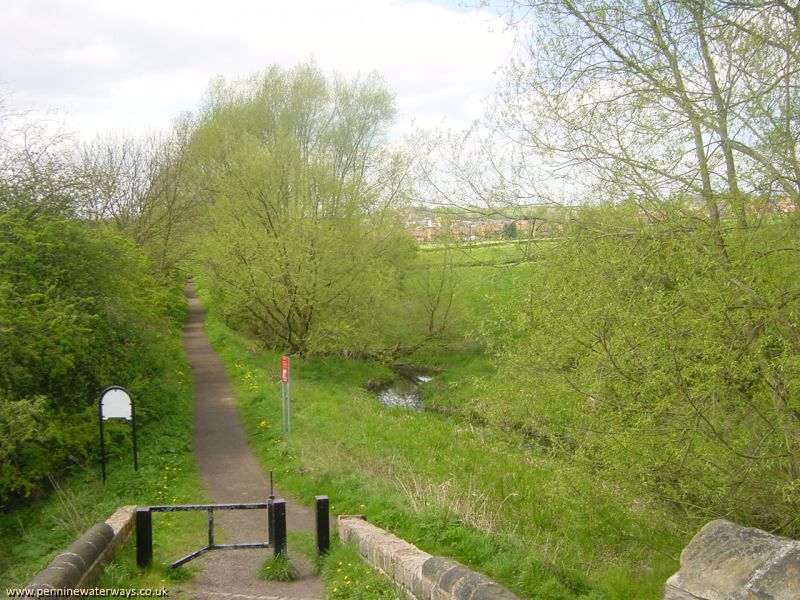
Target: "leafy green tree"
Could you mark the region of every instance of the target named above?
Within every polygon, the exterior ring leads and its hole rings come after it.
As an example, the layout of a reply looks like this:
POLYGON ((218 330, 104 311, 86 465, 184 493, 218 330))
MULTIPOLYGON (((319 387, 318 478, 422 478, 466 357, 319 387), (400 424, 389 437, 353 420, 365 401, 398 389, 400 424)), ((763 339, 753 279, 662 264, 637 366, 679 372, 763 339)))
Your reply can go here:
POLYGON ((713 252, 714 242, 708 230, 698 230, 687 217, 685 231, 676 233, 673 223, 643 223, 634 204, 589 211, 572 223, 562 239, 538 256, 529 298, 509 314, 515 341, 502 352, 501 370, 505 394, 494 390, 494 396, 511 400, 497 402, 493 418, 517 422, 549 439, 553 447, 603 473, 627 491, 660 498, 689 513, 707 518, 723 516, 766 528, 797 532, 798 484, 793 446, 799 406, 792 391, 800 384, 797 327, 797 287, 798 264, 795 251, 775 251, 793 244, 798 231, 779 221, 727 238, 731 267, 720 269, 713 252), (756 309, 730 288, 734 270, 740 283, 768 301, 756 309), (750 334, 756 314, 758 337, 750 334))
POLYGON ((518 239, 518 231, 517 226, 515 221, 505 224, 501 233, 502 237, 506 239, 518 239))
MULTIPOLYGON (((781 2, 654 2, 638 0, 558 0, 542 3, 515 1, 498 3, 524 38, 518 59, 509 67, 492 118, 502 137, 517 140, 516 151, 528 157, 511 175, 540 164, 571 173, 574 193, 603 208, 575 210, 561 240, 539 253, 529 299, 508 315, 517 333, 504 354, 505 382, 523 392, 497 409, 496 419, 513 418, 551 437, 552 445, 612 476, 615 484, 655 494, 696 515, 727 516, 762 527, 796 534, 800 483, 800 411, 794 391, 800 381, 798 357, 797 217, 800 195, 796 144, 800 134, 797 7, 781 2)), ((500 178, 499 189, 514 189, 514 178, 500 178)))
POLYGON ((211 288, 231 323, 288 352, 331 351, 372 352, 382 344, 376 323, 382 318, 382 307, 394 293, 413 248, 397 209, 404 200, 405 161, 385 148, 385 133, 395 111, 392 96, 376 75, 348 80, 326 77, 313 65, 301 65, 289 71, 274 67, 242 84, 213 87, 192 142, 200 188, 207 190, 209 207, 197 268, 211 288))

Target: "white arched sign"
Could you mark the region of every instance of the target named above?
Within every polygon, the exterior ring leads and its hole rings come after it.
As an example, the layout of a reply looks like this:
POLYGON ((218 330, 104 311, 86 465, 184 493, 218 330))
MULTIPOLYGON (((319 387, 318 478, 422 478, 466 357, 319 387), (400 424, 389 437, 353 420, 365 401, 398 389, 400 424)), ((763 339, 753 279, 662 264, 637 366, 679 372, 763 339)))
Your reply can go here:
POLYGON ((100 399, 101 407, 101 414, 103 419, 106 420, 113 418, 119 418, 128 420, 132 420, 133 411, 132 410, 132 401, 130 396, 124 388, 116 387, 112 387, 104 391, 100 399))
POLYGON ((132 429, 134 464, 134 469, 138 471, 138 454, 136 432, 136 423, 134 402, 128 391, 120 386, 112 386, 105 389, 100 395, 98 404, 99 410, 100 448, 103 482, 106 482, 106 457, 103 422, 109 419, 122 419, 131 421, 132 429))

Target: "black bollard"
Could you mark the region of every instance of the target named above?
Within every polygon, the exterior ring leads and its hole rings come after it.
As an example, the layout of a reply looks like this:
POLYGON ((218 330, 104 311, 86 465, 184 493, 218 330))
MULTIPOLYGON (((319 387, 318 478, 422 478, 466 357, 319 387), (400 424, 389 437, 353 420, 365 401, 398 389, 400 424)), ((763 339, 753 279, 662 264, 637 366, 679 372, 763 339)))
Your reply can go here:
POLYGON ((330 547, 330 534, 329 511, 329 500, 327 496, 315 496, 316 506, 316 532, 317 554, 321 556, 329 551, 330 547))
POLYGON ((273 504, 273 516, 274 520, 273 524, 274 536, 274 554, 276 557, 280 554, 286 554, 287 550, 287 538, 286 515, 286 504, 284 499, 276 499, 273 504))
POLYGON ((136 546, 137 566, 141 568, 147 567, 152 563, 153 555, 152 532, 152 514, 149 508, 140 508, 136 510, 135 518, 136 536, 136 546))

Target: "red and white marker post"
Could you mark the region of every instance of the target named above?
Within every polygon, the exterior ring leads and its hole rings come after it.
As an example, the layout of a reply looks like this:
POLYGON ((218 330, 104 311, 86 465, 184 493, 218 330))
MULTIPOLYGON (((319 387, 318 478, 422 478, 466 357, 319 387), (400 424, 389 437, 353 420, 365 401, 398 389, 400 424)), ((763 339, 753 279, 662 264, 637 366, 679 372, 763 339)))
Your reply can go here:
POLYGON ((291 432, 291 393, 290 374, 289 357, 285 355, 281 357, 281 396, 282 402, 283 432, 291 432))

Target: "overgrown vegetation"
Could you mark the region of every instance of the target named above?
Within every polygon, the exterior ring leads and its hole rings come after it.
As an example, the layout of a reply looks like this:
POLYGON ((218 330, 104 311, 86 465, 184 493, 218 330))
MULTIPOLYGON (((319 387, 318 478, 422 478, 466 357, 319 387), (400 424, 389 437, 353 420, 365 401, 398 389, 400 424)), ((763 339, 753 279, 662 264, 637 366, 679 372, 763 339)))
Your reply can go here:
POLYGON ((695 226, 691 216, 658 223, 642 223, 636 205, 587 211, 570 226, 562 242, 542 254, 533 269, 529 297, 504 313, 514 341, 501 350, 499 384, 484 392, 487 419, 511 421, 590 470, 603 473, 638 495, 661 499, 688 516, 729 519, 795 536, 800 534, 797 443, 800 439, 798 389, 800 382, 800 342, 794 316, 798 313, 797 219, 787 215, 771 215, 756 228, 725 231, 726 261, 716 254, 711 232, 695 226), (608 231, 613 226, 618 233, 598 236, 597 227, 608 231))
MULTIPOLYGON (((165 371, 134 399, 153 406, 149 416, 139 423, 139 471, 133 471, 129 426, 122 425, 108 465, 108 481, 103 484, 96 459, 68 470, 58 470, 48 480, 49 491, 36 502, 17 503, 12 510, 0 513, 0 589, 23 586, 56 555, 97 522, 105 520, 121 506, 135 504, 142 505, 196 502, 205 497, 192 453, 192 414, 193 392, 188 368, 183 357, 179 329, 173 328, 165 333, 159 352, 165 371)), ((162 533, 155 536, 154 547, 157 562, 168 563, 204 543, 205 535, 203 515, 158 515, 158 530, 162 533)), ((113 567, 104 582, 111 587, 161 587, 168 576, 166 571, 139 572, 135 565, 135 553, 132 547, 120 564, 113 567)), ((97 413, 92 410, 90 423, 97 437, 97 413)), ((180 312, 185 303, 181 299, 175 309, 180 312)))
MULTIPOLYGON (((191 439, 192 389, 181 346, 180 330, 187 311, 181 282, 156 265, 109 220, 86 218, 83 202, 87 181, 72 159, 70 140, 49 138, 42 132, 28 131, 15 137, 0 136, 0 363, 0 525, 0 587, 21 587, 56 554, 92 525, 109 517, 121 505, 196 501, 202 494, 194 465, 191 439), (133 473, 131 427, 129 422, 107 422, 106 430, 109 478, 103 486, 98 465, 98 394, 112 384, 126 386, 136 402, 140 470, 133 473)), ((177 534, 158 544, 170 550, 195 534, 183 524, 166 523, 177 534)))
POLYGON ((331 356, 293 362, 294 428, 290 436, 280 433, 280 408, 276 376, 280 354, 270 351, 253 353, 248 339, 239 337, 219 322, 213 311, 206 324, 213 343, 227 365, 254 449, 266 468, 274 469, 277 484, 301 501, 323 493, 329 495, 334 514, 366 513, 370 521, 386 528, 430 552, 453 557, 493 577, 524 596, 551 598, 646 598, 656 596, 667 576, 676 569, 676 559, 686 535, 663 508, 648 504, 608 480, 531 443, 524 434, 491 426, 478 426, 465 419, 382 408, 363 387, 369 379, 387 376, 387 367, 331 356))
MULTIPOLYGON (((0 506, 35 493, 50 474, 86 461, 97 449, 97 398, 102 389, 113 383, 123 383, 138 401, 137 411, 142 423, 148 423, 155 411, 165 365, 164 347, 184 316, 179 288, 162 286, 148 271, 146 260, 134 246, 102 225, 82 222, 66 211, 47 211, 38 200, 36 187, 21 194, 7 182, 0 189, 0 358, 4 366, 0 379, 0 506)), ((119 429, 109 428, 112 441, 120 439, 119 429)))

